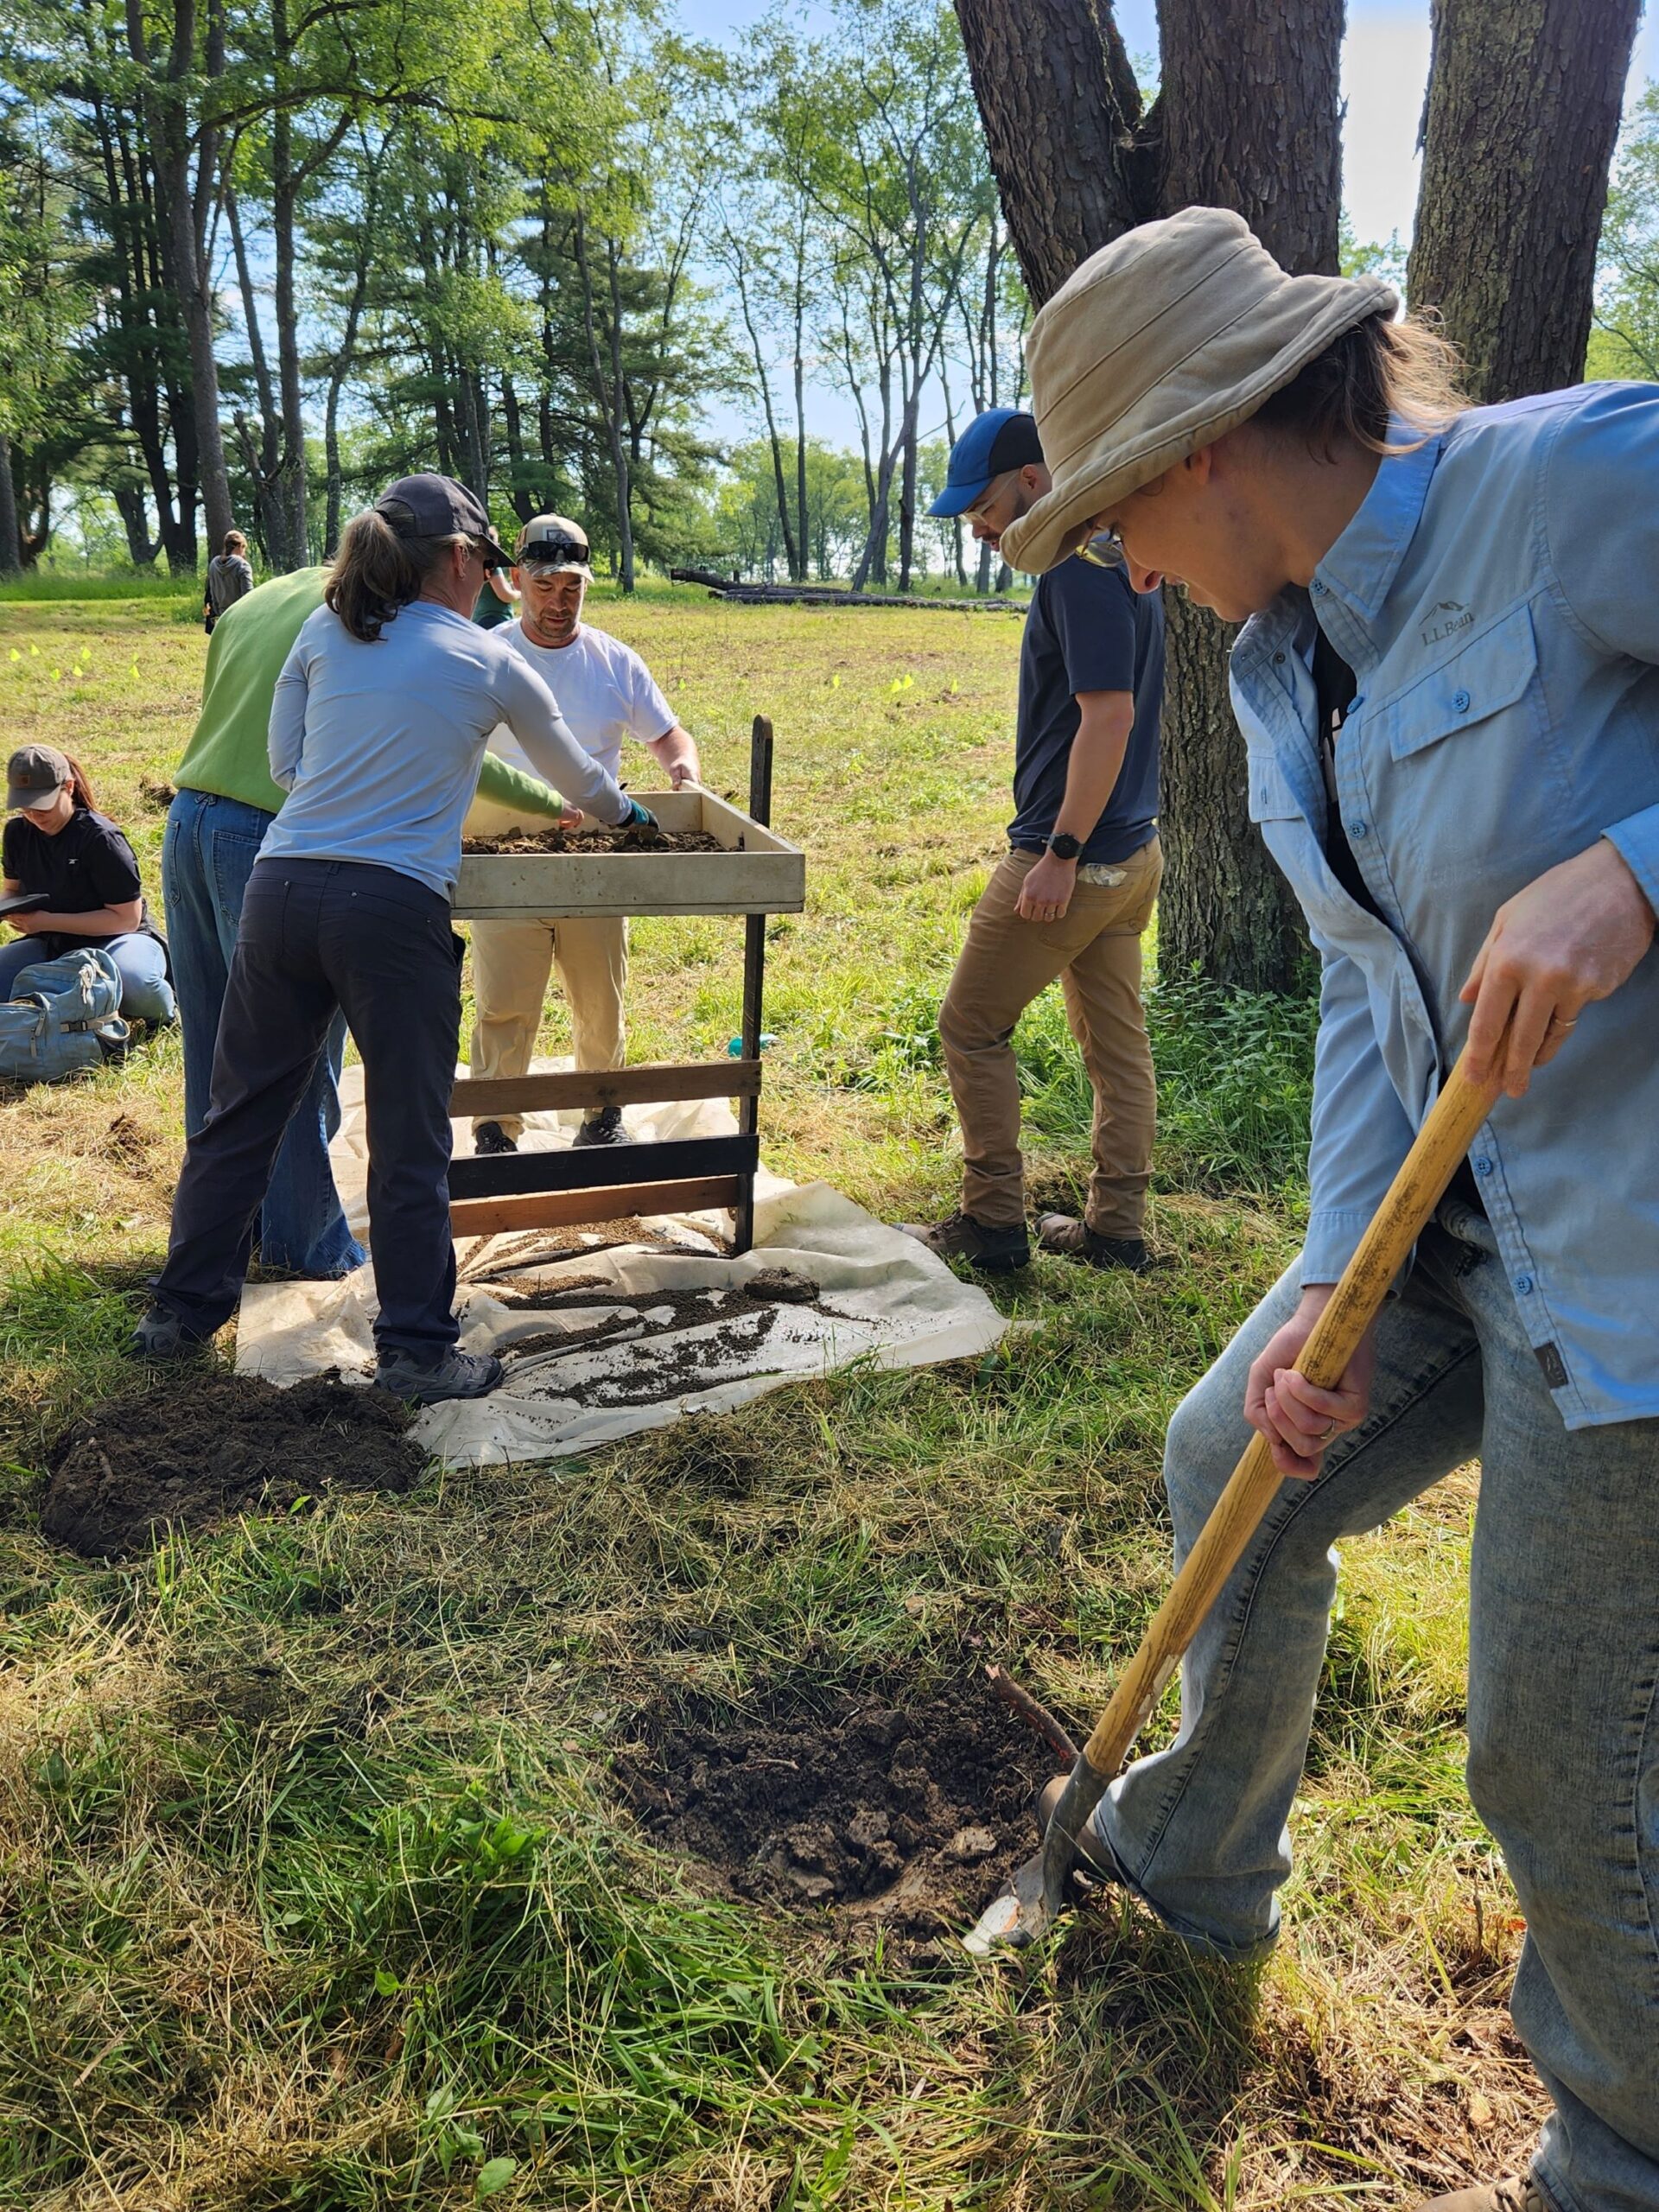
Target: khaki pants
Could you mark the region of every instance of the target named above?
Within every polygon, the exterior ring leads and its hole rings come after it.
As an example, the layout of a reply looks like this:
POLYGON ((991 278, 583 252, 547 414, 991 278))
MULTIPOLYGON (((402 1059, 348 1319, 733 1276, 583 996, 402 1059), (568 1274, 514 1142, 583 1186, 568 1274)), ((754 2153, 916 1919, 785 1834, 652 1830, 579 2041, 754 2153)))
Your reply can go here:
POLYGON ((963 1211, 989 1226, 1013 1227, 1024 1221, 1023 1166, 1020 1148, 1020 1103, 1012 1035, 1020 1013, 1054 979, 1061 980, 1068 1019, 1093 1088, 1092 1171, 1085 1218, 1099 1234, 1124 1239, 1141 1236, 1155 1123, 1155 1084, 1141 996, 1141 937, 1153 911, 1163 870, 1156 837, 1122 865, 1122 881, 1115 885, 1077 883, 1065 917, 1048 925, 1023 920, 1015 911, 1021 885, 1038 855, 1015 851, 1000 863, 977 905, 939 1014, 939 1035, 964 1143, 963 1211))
MULTIPOLYGON (((470 1046, 470 1072, 474 1078, 516 1077, 527 1073, 533 1055, 550 969, 556 965, 571 1016, 575 1066, 580 1070, 604 1070, 622 1066, 625 1055, 624 995, 627 975, 627 925, 622 917, 538 922, 478 920, 472 924, 476 1015, 470 1046)), ((516 1137, 522 1132, 522 1117, 504 1113, 494 1116, 507 1135, 516 1137)))

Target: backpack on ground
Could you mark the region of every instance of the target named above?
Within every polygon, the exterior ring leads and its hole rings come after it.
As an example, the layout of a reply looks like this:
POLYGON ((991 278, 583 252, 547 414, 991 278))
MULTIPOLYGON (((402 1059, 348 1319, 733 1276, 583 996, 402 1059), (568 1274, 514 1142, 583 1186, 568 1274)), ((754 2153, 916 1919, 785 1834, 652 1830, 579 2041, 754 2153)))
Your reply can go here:
POLYGON ((124 1056, 130 1036, 128 1026, 118 1015, 123 984, 112 958, 99 947, 86 947, 28 965, 16 975, 10 1002, 0 1003, 0 1080, 23 1084, 60 1082, 124 1056))

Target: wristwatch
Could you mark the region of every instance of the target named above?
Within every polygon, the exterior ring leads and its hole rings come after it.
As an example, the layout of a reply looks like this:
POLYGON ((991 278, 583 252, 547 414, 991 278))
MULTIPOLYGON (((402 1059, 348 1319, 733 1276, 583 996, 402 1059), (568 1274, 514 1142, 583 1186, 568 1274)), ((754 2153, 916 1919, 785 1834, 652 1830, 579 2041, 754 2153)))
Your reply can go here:
POLYGON ((1082 840, 1070 834, 1056 832, 1047 838, 1047 849, 1056 857, 1063 861, 1076 861, 1082 849, 1082 840))

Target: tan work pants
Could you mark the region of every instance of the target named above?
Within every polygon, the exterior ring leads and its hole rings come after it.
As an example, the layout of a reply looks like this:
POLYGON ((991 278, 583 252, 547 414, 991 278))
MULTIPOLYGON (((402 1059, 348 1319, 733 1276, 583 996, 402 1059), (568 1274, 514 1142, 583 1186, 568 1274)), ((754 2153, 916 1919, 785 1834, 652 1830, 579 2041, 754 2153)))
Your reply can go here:
MULTIPOLYGON (((556 965, 570 1014, 575 1066, 582 1071, 622 1066, 625 1055, 624 998, 628 963, 626 921, 622 917, 530 922, 479 920, 472 924, 476 1014, 468 1056, 473 1077, 517 1077, 528 1071, 533 1054, 550 969, 556 965)), ((493 1117, 514 1138, 522 1132, 522 1117, 504 1113, 493 1117)))
POLYGON ((939 1014, 938 1030, 964 1144, 962 1210, 988 1226, 1013 1227, 1024 1220, 1023 1166, 1020 1147, 1020 1102, 1012 1034, 1021 1011, 1053 980, 1061 980, 1068 1019, 1093 1088, 1092 1172, 1085 1217, 1097 1233, 1122 1239, 1141 1236, 1155 1123, 1155 1084, 1141 996, 1141 936, 1151 917, 1162 874, 1161 849, 1156 837, 1122 865, 1122 881, 1112 885, 1077 882, 1065 917, 1049 924, 1023 920, 1016 911, 1020 887, 1038 855, 1015 851, 1000 863, 979 901, 939 1014))

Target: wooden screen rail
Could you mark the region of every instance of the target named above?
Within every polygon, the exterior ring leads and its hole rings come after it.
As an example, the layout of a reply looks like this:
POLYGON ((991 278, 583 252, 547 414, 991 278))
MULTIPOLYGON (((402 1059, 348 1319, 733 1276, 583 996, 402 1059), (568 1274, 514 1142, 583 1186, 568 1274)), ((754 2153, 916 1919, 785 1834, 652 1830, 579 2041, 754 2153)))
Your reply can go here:
POLYGON ((642 1065, 619 1070, 547 1073, 513 1078, 463 1078, 453 1086, 450 1111, 453 1117, 489 1118, 505 1113, 663 1102, 721 1096, 743 1098, 760 1095, 763 1071, 758 1058, 678 1065, 642 1065))
POLYGON ((452 1231, 456 1238, 527 1230, 559 1228, 633 1217, 735 1207, 741 1195, 743 1179, 734 1174, 610 1186, 587 1192, 543 1192, 502 1198, 455 1200, 451 1204, 452 1231))
POLYGON ((447 1176, 451 1199, 517 1197, 537 1192, 594 1189, 620 1182, 675 1180, 715 1174, 753 1173, 758 1164, 758 1139, 738 1134, 709 1138, 683 1139, 614 1147, 564 1147, 452 1160, 447 1176))

